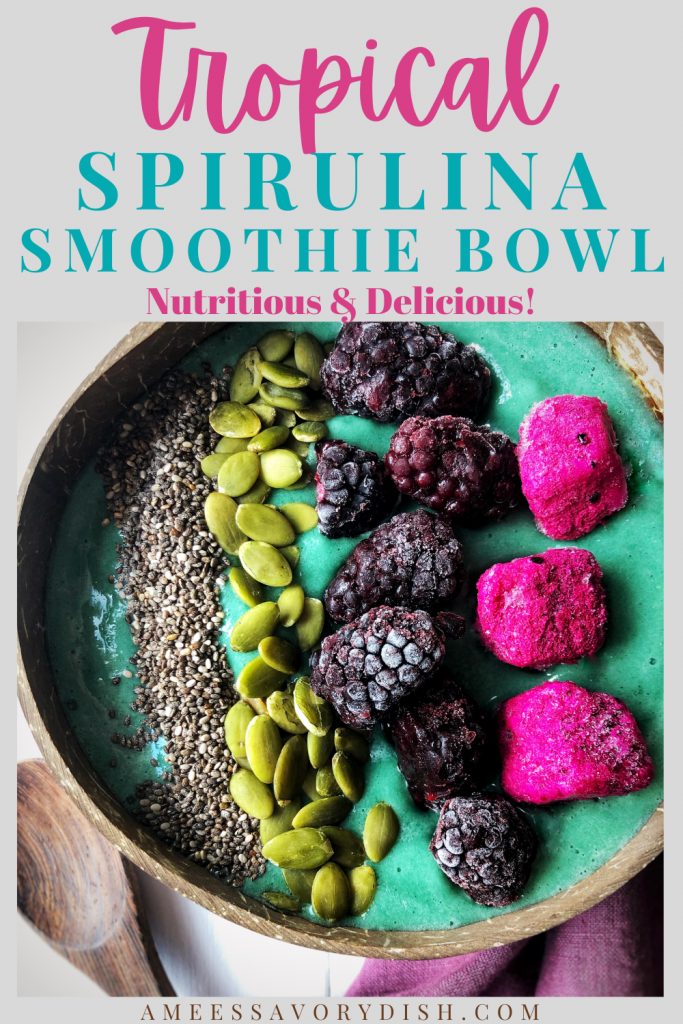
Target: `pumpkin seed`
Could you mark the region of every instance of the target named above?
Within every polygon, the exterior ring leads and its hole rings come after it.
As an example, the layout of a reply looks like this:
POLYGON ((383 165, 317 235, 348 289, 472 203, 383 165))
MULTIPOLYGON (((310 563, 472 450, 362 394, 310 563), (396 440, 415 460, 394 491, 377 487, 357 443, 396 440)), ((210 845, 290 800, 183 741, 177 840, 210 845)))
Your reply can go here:
POLYGON ((380 802, 369 811, 366 818, 363 835, 364 844, 368 858, 375 862, 379 862, 389 853, 396 841, 399 831, 399 821, 391 805, 385 802, 380 802))
POLYGON ((302 476, 302 464, 300 458, 291 450, 283 448, 277 448, 263 452, 260 457, 260 469, 263 480, 271 487, 286 487, 296 482, 302 476))
POLYGON ((347 817, 353 805, 345 796, 333 795, 316 801, 303 806, 294 818, 292 823, 294 828, 309 827, 317 828, 327 825, 335 825, 347 817))
POLYGON ((279 802, 291 800, 298 794, 308 770, 308 761, 305 741, 302 735, 294 735, 284 743, 276 764, 273 783, 273 788, 276 800, 279 802))
POLYGON ((294 344, 294 333, 290 331, 280 330, 275 330, 267 333, 257 342, 257 347, 260 354, 263 359, 268 361, 277 362, 281 361, 288 356, 294 344))
POLYGON ((292 691, 288 689, 275 691, 267 698, 266 705, 268 714, 280 729, 291 734, 303 734, 307 731, 295 713, 292 691))
POLYGON ((359 836, 347 829, 331 825, 321 829, 333 845, 335 862, 348 869, 361 865, 365 859, 365 849, 359 836))
POLYGON ((285 882, 293 894, 300 899, 302 903, 310 903, 312 886, 316 871, 315 869, 301 870, 283 869, 283 876, 285 882))
POLYGON ((297 417, 293 411, 281 409, 273 409, 275 416, 275 421, 278 425, 287 427, 291 429, 297 423, 297 417))
POLYGON ((333 756, 331 764, 333 773, 342 792, 355 803, 362 797, 365 787, 365 781, 362 767, 344 752, 340 751, 333 756))
POLYGON ((263 402, 250 402, 247 407, 251 409, 257 414, 261 422, 263 428, 267 428, 272 426, 276 423, 277 411, 274 407, 263 402))
POLYGON ((319 769, 326 765, 332 756, 334 751, 333 735, 331 729, 327 733, 322 736, 318 736, 311 732, 307 732, 307 750, 310 763, 315 769, 319 769))
POLYGON ((348 915, 351 905, 351 887, 346 875, 342 868, 334 863, 326 863, 317 872, 313 882, 311 894, 311 902, 314 912, 323 919, 329 921, 335 921, 348 915))
POLYGON ((299 870, 307 870, 319 867, 327 862, 331 857, 333 852, 332 845, 320 830, 309 828, 302 828, 277 835, 263 846, 262 852, 264 857, 281 868, 289 868, 299 870))
POLYGON ((249 438, 258 433, 262 428, 261 421, 254 411, 239 403, 231 401, 218 403, 211 412, 209 416, 210 425, 215 432, 224 436, 234 438, 249 438))
POLYGON ((290 676, 296 670, 299 664, 299 651, 286 641, 278 637, 270 635, 261 640, 258 646, 259 655, 267 665, 290 676))
POLYGON ((243 451, 228 456, 219 470, 217 484, 219 492, 235 497, 244 494, 250 490, 258 479, 260 471, 259 457, 255 453, 248 451, 243 451))
POLYGON ((305 652, 310 650, 319 642, 324 626, 324 606, 318 599, 306 597, 303 611, 295 626, 299 648, 305 652))
POLYGON ((294 799, 283 807, 276 807, 275 812, 268 818, 261 821, 259 829, 261 844, 264 845, 276 836, 291 830, 292 826, 292 820, 300 808, 301 804, 300 799, 294 799))
POLYGON ((312 801, 317 801, 320 797, 317 791, 316 784, 316 771, 313 769, 309 769, 302 784, 303 793, 312 801))
POLYGON ((294 689, 294 704, 297 715, 308 730, 318 736, 322 736, 329 731, 332 725, 333 719, 331 706, 323 699, 317 696, 311 688, 309 677, 302 676, 296 682, 294 689))
POLYGON ((280 552, 293 570, 298 564, 300 556, 300 549, 296 546, 292 545, 279 549, 280 552))
POLYGON ((237 362, 233 371, 230 383, 230 398, 232 402, 245 404, 249 402, 257 395, 259 386, 261 382, 261 374, 259 366, 260 360, 259 351, 255 348, 251 348, 244 352, 237 362))
POLYGON ((262 479, 258 479, 252 488, 243 495, 237 496, 236 500, 238 505, 247 504, 261 504, 267 499, 270 494, 271 489, 262 479))
POLYGON ((356 916, 364 914, 369 908, 373 901, 376 893, 377 885, 376 873, 370 865, 354 866, 349 872, 348 876, 351 893, 351 915, 356 916))
POLYGON ((253 608, 263 600, 263 592, 261 586, 240 567, 234 567, 230 570, 229 577, 229 582, 233 591, 241 601, 253 608))
POLYGON ((240 695, 245 698, 266 698, 275 690, 281 688, 286 676, 267 665, 258 655, 257 656, 243 666, 238 676, 235 687, 240 695))
POLYGON ((243 695, 241 697, 242 701, 248 705, 255 713, 255 714, 262 715, 267 713, 267 709, 265 701, 261 698, 251 697, 243 695))
POLYGON ((207 527, 222 549, 229 554, 236 554, 242 544, 246 539, 236 525, 235 521, 237 505, 233 499, 227 495, 213 492, 207 496, 204 506, 204 514, 207 527))
POLYGON ((301 372, 307 375, 310 381, 310 385, 315 391, 320 389, 320 368, 324 358, 324 352, 319 342, 310 333, 302 333, 296 337, 294 345, 294 356, 296 365, 301 372))
POLYGON ((277 726, 266 714, 252 719, 247 728, 245 736, 246 755, 251 769, 258 780, 269 785, 273 780, 275 768, 282 746, 282 740, 277 726))
POLYGON ((292 435, 297 441, 309 443, 319 442, 328 436, 328 430, 324 422, 319 422, 304 420, 292 429, 292 435))
POLYGON ((227 712, 224 723, 225 740, 229 750, 235 759, 246 759, 245 735, 249 724, 255 717, 254 711, 242 701, 238 701, 227 712))
POLYGON ((310 467, 304 465, 302 468, 302 474, 299 480, 287 487, 286 490, 291 491, 300 490, 308 486, 312 482, 313 476, 310 467))
POLYGON ((214 454, 233 454, 237 452, 246 450, 248 442, 248 438, 221 437, 215 447, 214 454))
POLYGON ((280 507, 280 511, 289 521, 297 534, 306 532, 315 527, 318 522, 318 515, 315 507, 303 502, 291 502, 280 507))
POLYGON ((259 453, 275 448, 279 447, 286 443, 289 437, 289 429, 285 427, 276 425, 267 427, 252 438, 248 443, 248 450, 259 453))
POLYGON ((331 419, 336 414, 333 407, 326 399, 318 398, 309 404, 295 407, 296 414, 301 420, 310 421, 322 421, 331 419))
POLYGON ((230 645, 233 650, 239 652, 246 652, 256 650, 263 639, 272 635, 279 623, 279 608, 275 602, 265 601, 246 611, 235 623, 230 635, 230 645))
POLYGON ((246 541, 239 546, 238 553, 241 564, 247 573, 258 582, 268 586, 280 587, 288 585, 292 579, 292 572, 291 567, 287 559, 278 549, 267 543, 259 541, 246 541))
POLYGON ((358 733, 346 727, 338 727, 334 733, 334 745, 336 750, 346 753, 359 763, 364 764, 369 760, 370 754, 369 745, 366 739, 358 733))
POLYGON ((267 542, 277 547, 286 546, 292 543, 295 538, 294 530, 288 519, 277 510, 268 506, 255 504, 248 504, 237 507, 236 515, 236 522, 239 529, 248 537, 253 540, 267 542))
POLYGON ((213 452, 202 459, 200 465, 202 472, 209 478, 216 478, 221 467, 228 457, 228 453, 213 452))
POLYGON ((262 897, 265 902, 276 909, 285 912, 298 912, 301 908, 301 904, 298 898, 279 891, 264 891, 262 897))
POLYGON ((267 819, 275 812, 275 802, 271 790, 250 771, 245 769, 239 769, 231 778, 229 786, 230 794, 236 804, 251 817, 259 819, 267 819))
POLYGON ((282 627, 289 627, 293 626, 300 616, 304 607, 305 595, 302 587, 297 584, 291 584, 282 591, 277 600, 280 613, 280 619, 282 627))
POLYGON ((292 438, 289 442, 287 447, 304 462, 308 457, 310 447, 308 443, 304 443, 292 438))
POLYGON ((301 388, 306 387, 309 383, 309 379, 307 375, 296 369, 279 363, 262 361, 259 367, 263 378, 283 388, 301 388))
POLYGON ((309 403, 310 399, 307 393, 299 389, 293 388, 285 388, 267 381, 262 383, 259 389, 259 395, 265 403, 277 408, 295 411, 303 408, 309 403))
POLYGON ((318 769, 316 776, 316 790, 320 797, 329 797, 342 795, 341 789, 334 776, 331 765, 325 764, 318 769))
POLYGON ((292 352, 283 361, 282 359, 282 364, 289 367, 296 368, 296 361, 292 352))

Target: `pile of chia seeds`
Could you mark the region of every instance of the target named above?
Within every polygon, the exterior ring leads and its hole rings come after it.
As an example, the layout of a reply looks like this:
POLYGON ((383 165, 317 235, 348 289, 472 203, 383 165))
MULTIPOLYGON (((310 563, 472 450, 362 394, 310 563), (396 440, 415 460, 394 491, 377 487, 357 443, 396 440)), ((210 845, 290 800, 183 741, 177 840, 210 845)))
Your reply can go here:
POLYGON ((98 468, 104 479, 110 516, 122 535, 116 586, 127 603, 127 618, 137 650, 133 660, 139 681, 132 709, 143 714, 146 724, 131 737, 116 734, 111 738, 122 746, 140 750, 148 740, 163 737, 169 770, 164 778, 138 786, 138 813, 142 821, 170 846, 207 867, 213 874, 236 884, 263 871, 257 823, 237 808, 229 796, 229 779, 237 767, 224 741, 223 724, 225 713, 235 699, 231 673, 218 637, 223 616, 217 587, 226 568, 225 556, 205 527, 203 505, 212 483, 202 474, 199 462, 216 443, 208 426, 208 415, 215 403, 228 397, 228 377, 216 378, 208 368, 197 376, 171 371, 142 400, 132 406, 115 430, 116 439, 99 453, 98 468))

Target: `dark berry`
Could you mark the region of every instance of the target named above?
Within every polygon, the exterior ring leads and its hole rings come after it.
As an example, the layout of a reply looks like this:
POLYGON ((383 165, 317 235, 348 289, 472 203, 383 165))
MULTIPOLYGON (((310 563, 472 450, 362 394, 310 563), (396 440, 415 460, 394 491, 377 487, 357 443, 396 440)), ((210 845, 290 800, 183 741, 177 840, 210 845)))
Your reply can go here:
POLYGON ((461 546, 449 521, 423 510, 398 514, 357 546, 328 586, 324 598, 327 612, 334 621, 348 622, 373 607, 383 604, 397 605, 430 612, 457 593, 463 581, 463 564, 461 546))
POLYGON ((396 491, 387 473, 382 459, 374 453, 338 440, 323 441, 317 445, 316 496, 320 531, 328 537, 354 536, 377 525, 397 499, 396 491))
POLYGON ((479 418, 486 406, 490 391, 491 375, 489 367, 473 347, 462 343, 436 327, 412 322, 362 322, 342 326, 334 348, 321 366, 322 389, 338 412, 355 414, 383 422, 397 422, 416 414, 433 417, 445 413, 460 414, 479 418))
POLYGON ((399 768, 405 778, 412 798, 420 806, 438 806, 446 799, 461 793, 476 790, 480 787, 490 763, 490 747, 482 714, 460 687, 444 673, 394 709, 388 724, 388 731, 396 749, 399 768))
POLYGON ((324 639, 320 648, 311 659, 311 685, 315 692, 332 703, 345 725, 361 730, 368 730, 401 699, 424 684, 442 662, 445 651, 444 634, 440 626, 428 613, 399 607, 381 606, 371 610, 324 639))
POLYGON ((471 526, 503 518, 521 501, 521 490, 514 444, 506 435, 461 417, 442 416, 434 419, 415 417, 404 422, 393 436, 385 463, 399 491, 438 512, 471 526))
POLYGON ((468 797, 456 797, 444 802, 430 848, 439 866, 451 881, 465 891, 476 902, 487 906, 504 907, 519 898, 528 879, 537 846, 535 831, 523 813, 504 797, 493 795, 479 795, 468 797))

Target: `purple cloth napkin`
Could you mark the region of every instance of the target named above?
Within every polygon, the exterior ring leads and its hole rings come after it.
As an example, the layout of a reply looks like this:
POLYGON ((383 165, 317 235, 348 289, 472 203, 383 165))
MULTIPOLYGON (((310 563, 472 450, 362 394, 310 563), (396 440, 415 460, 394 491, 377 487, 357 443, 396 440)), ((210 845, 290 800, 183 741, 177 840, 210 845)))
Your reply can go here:
POLYGON ((485 951, 437 960, 413 961, 367 960, 346 994, 353 996, 566 996, 657 996, 663 993, 663 869, 661 856, 610 897, 584 913, 542 935, 485 951))

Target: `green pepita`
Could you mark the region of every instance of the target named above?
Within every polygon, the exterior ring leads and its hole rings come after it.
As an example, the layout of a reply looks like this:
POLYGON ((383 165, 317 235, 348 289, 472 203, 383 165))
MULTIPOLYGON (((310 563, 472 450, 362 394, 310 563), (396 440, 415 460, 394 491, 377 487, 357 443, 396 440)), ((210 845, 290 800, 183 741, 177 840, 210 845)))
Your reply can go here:
POLYGON ((295 439, 301 442, 312 443, 319 442, 328 436, 328 430, 324 422, 307 421, 306 419, 292 429, 292 434, 295 439))
POLYGON ((331 858, 333 851, 332 845, 320 830, 309 828, 305 828, 282 833, 265 844, 262 851, 264 858, 282 868, 301 870, 309 870, 323 865, 331 858))
POLYGON ((289 437, 289 429, 285 427, 274 425, 266 428, 253 437, 248 443, 248 450, 259 453, 279 447, 285 444, 289 437))
POLYGON ((316 871, 315 869, 303 870, 283 869, 283 876, 286 884, 293 894, 303 903, 310 903, 312 886, 316 871))
POLYGON ((322 736, 330 730, 333 721, 332 708, 325 700, 317 696, 310 687, 310 680, 303 675, 297 681, 294 688, 294 702, 296 713, 309 732, 313 733, 318 736, 322 736))
POLYGON ((311 484, 313 477, 310 467, 304 465, 302 468, 302 474, 298 481, 288 486, 285 490, 292 491, 301 490, 311 484))
POLYGON ((366 852, 369 859, 375 862, 379 862, 387 855, 394 845, 399 833, 399 821, 391 805, 385 802, 379 802, 368 812, 364 826, 363 839, 366 852))
POLYGON ((360 764, 344 752, 340 751, 333 756, 331 765, 334 776, 342 792, 355 803, 362 797, 365 787, 364 773, 360 764))
POLYGON ((333 734, 331 729, 322 736, 318 736, 311 732, 307 732, 307 749, 309 760, 313 768, 320 769, 329 762, 334 752, 333 734))
POLYGON ((285 742, 279 755, 274 774, 273 787, 275 797, 278 803, 291 800, 299 793, 308 770, 308 762, 305 739, 300 735, 294 735, 285 742))
POLYGON ((263 402, 251 402, 247 406, 256 413, 260 420, 263 428, 267 428, 275 425, 277 417, 277 411, 274 407, 263 402))
POLYGON ((259 367, 263 378, 277 386, 289 389, 306 387, 309 383, 308 376, 295 368, 290 367, 280 363, 262 361, 259 367))
POLYGON ((289 521, 297 534, 303 533, 308 531, 316 526, 318 522, 317 509, 313 506, 303 502, 290 502, 280 507, 280 511, 289 521))
POLYGON ((238 769, 231 778, 229 788, 231 797, 237 805, 251 817, 259 819, 266 819, 274 813, 275 803, 271 790, 250 771, 245 769, 238 769))
POLYGON ((324 626, 324 606, 318 599, 306 597, 303 612, 295 626, 299 647, 304 652, 312 649, 319 642, 324 626))
POLYGON ((236 522, 239 529, 248 537, 253 540, 266 542, 277 547, 290 545, 295 540, 295 533, 290 521, 279 511, 266 505, 248 504, 237 507, 236 522))
POLYGON ((280 612, 280 620, 283 627, 290 627, 294 625, 302 613, 304 607, 305 595, 302 587, 298 584, 292 584, 283 590, 279 596, 277 601, 280 612))
POLYGON ((304 391, 294 388, 285 388, 268 381, 264 381, 259 388, 259 394, 261 398, 265 403, 277 408, 296 411, 305 407, 310 400, 309 395, 304 391))
POLYGON ((228 453, 213 452, 202 459, 200 463, 202 471, 208 478, 212 479, 216 478, 222 465, 229 456, 228 453))
POLYGON ((280 362, 288 356, 294 344, 294 333, 290 331, 280 330, 275 330, 267 333, 257 342, 257 347, 262 359, 273 362, 280 362))
POLYGON ((259 829, 261 844, 264 845, 276 836, 289 831, 292 829, 292 822, 301 805, 300 800, 294 799, 283 807, 276 807, 275 812, 268 818, 261 821, 259 829))
POLYGON ((282 746, 282 741, 278 727, 268 715, 261 715, 254 718, 248 725, 245 737, 246 756, 253 774, 262 782, 268 784, 272 783, 276 765, 282 746))
POLYGON ((349 755, 356 761, 363 764, 368 762, 370 755, 370 751, 368 741, 362 735, 346 727, 338 727, 334 733, 334 745, 336 750, 343 752, 349 755))
POLYGON ((326 399, 318 398, 307 405, 294 407, 296 414, 301 420, 310 421, 323 421, 328 420, 335 416, 335 411, 332 405, 326 399))
POLYGON ((210 425, 215 432, 224 436, 234 438, 249 438, 258 433, 262 428, 261 421, 254 411, 241 404, 231 401, 218 403, 211 412, 209 416, 210 425))
POLYGON ((237 452, 246 450, 249 438, 221 437, 214 450, 214 454, 233 454, 237 452))
POLYGON ((212 491, 206 498, 204 508, 204 514, 207 527, 222 549, 229 554, 236 554, 242 544, 246 539, 235 523, 237 506, 234 500, 227 495, 212 491))
POLYGON ((299 651, 291 644, 277 636, 269 635, 260 641, 258 648, 259 655, 266 664, 279 671, 290 675, 295 672, 299 664, 299 651))
POLYGON ((302 466, 301 459, 291 450, 283 448, 276 448, 262 453, 260 457, 260 469, 263 480, 271 487, 287 487, 299 480, 302 474, 302 466))
POLYGON ((267 543, 259 541, 246 541, 239 546, 238 553, 241 564, 247 573, 258 582, 268 586, 281 587, 286 586, 292 581, 292 569, 287 559, 280 550, 267 543))
POLYGON ((230 570, 229 577, 229 582, 233 591, 237 597, 250 607, 254 607, 258 604, 263 601, 263 591, 261 586, 240 567, 234 567, 230 570))
POLYGON ((297 418, 294 412, 290 410, 286 410, 277 408, 279 409, 273 409, 275 416, 275 423, 281 426, 285 426, 290 429, 297 423, 297 418))
POLYGON ((244 494, 251 489, 259 477, 260 469, 259 456, 249 451, 243 451, 228 456, 219 470, 217 478, 217 485, 220 492, 233 497, 244 494))
POLYGON ((365 859, 365 851, 362 841, 359 836, 347 829, 331 825, 321 829, 333 845, 335 862, 348 869, 361 865, 365 859))
POLYGON ((301 904, 299 899, 288 894, 278 891, 264 891, 262 895, 263 901, 275 909, 285 912, 298 912, 301 908, 301 904))
POLYGON ((320 797, 317 791, 316 784, 316 771, 311 768, 307 773, 302 784, 303 791, 310 801, 317 801, 320 797))
POLYGON ((258 698, 265 699, 275 690, 281 688, 287 676, 269 667, 258 655, 250 661, 246 663, 239 673, 235 687, 242 698, 258 698))
POLYGON ((324 358, 324 352, 319 342, 310 333, 302 333, 296 337, 294 345, 294 356, 296 365, 301 372, 307 375, 310 381, 310 385, 315 391, 320 389, 320 368, 324 358))
POLYGON ((258 388, 261 382, 261 373, 259 368, 260 354, 256 348, 249 348, 238 360, 233 371, 230 383, 230 398, 232 402, 244 404, 251 402, 258 392, 258 388))
POLYGON ((342 795, 341 789, 334 776, 331 765, 326 764, 317 769, 316 780, 316 790, 320 797, 329 797, 342 795))
POLYGON ((287 447, 304 462, 307 459, 310 453, 310 444, 299 441, 294 438, 291 438, 287 447))
POLYGON ((306 730, 296 714, 291 690, 279 690, 272 693, 266 700, 267 713, 280 729, 290 734, 305 734, 306 730))
POLYGON ((351 915, 360 916, 368 910, 374 899, 377 887, 377 880, 375 870, 369 865, 363 865, 351 868, 348 875, 351 892, 351 915))
POLYGON ((242 696, 242 701, 248 705, 256 713, 254 714, 262 715, 267 713, 267 707, 264 699, 259 697, 254 697, 242 696))
POLYGON ((256 650, 263 639, 270 636, 277 628, 280 618, 278 605, 274 602, 265 601, 259 604, 245 612, 235 623, 230 635, 230 644, 233 651, 244 652, 256 650))
POLYGON ((255 717, 254 711, 242 701, 237 701, 228 711, 225 718, 224 726, 225 738, 228 748, 235 759, 246 759, 245 735, 249 724, 255 717))
POLYGON ((291 545, 279 549, 284 558, 285 558, 292 569, 297 567, 300 557, 300 550, 296 545, 291 545))
POLYGON ((335 921, 348 915, 351 905, 351 887, 344 870, 338 865, 334 863, 326 863, 318 871, 313 882, 311 896, 311 902, 314 912, 325 921, 335 921))
POLYGON ((339 795, 333 795, 316 801, 303 806, 293 820, 293 828, 310 827, 319 828, 325 825, 336 825, 347 817, 353 805, 346 797, 339 795))
POLYGON ((237 496, 236 500, 238 505, 247 504, 261 504, 266 501, 270 494, 271 488, 262 479, 258 479, 252 488, 243 495, 237 496))

